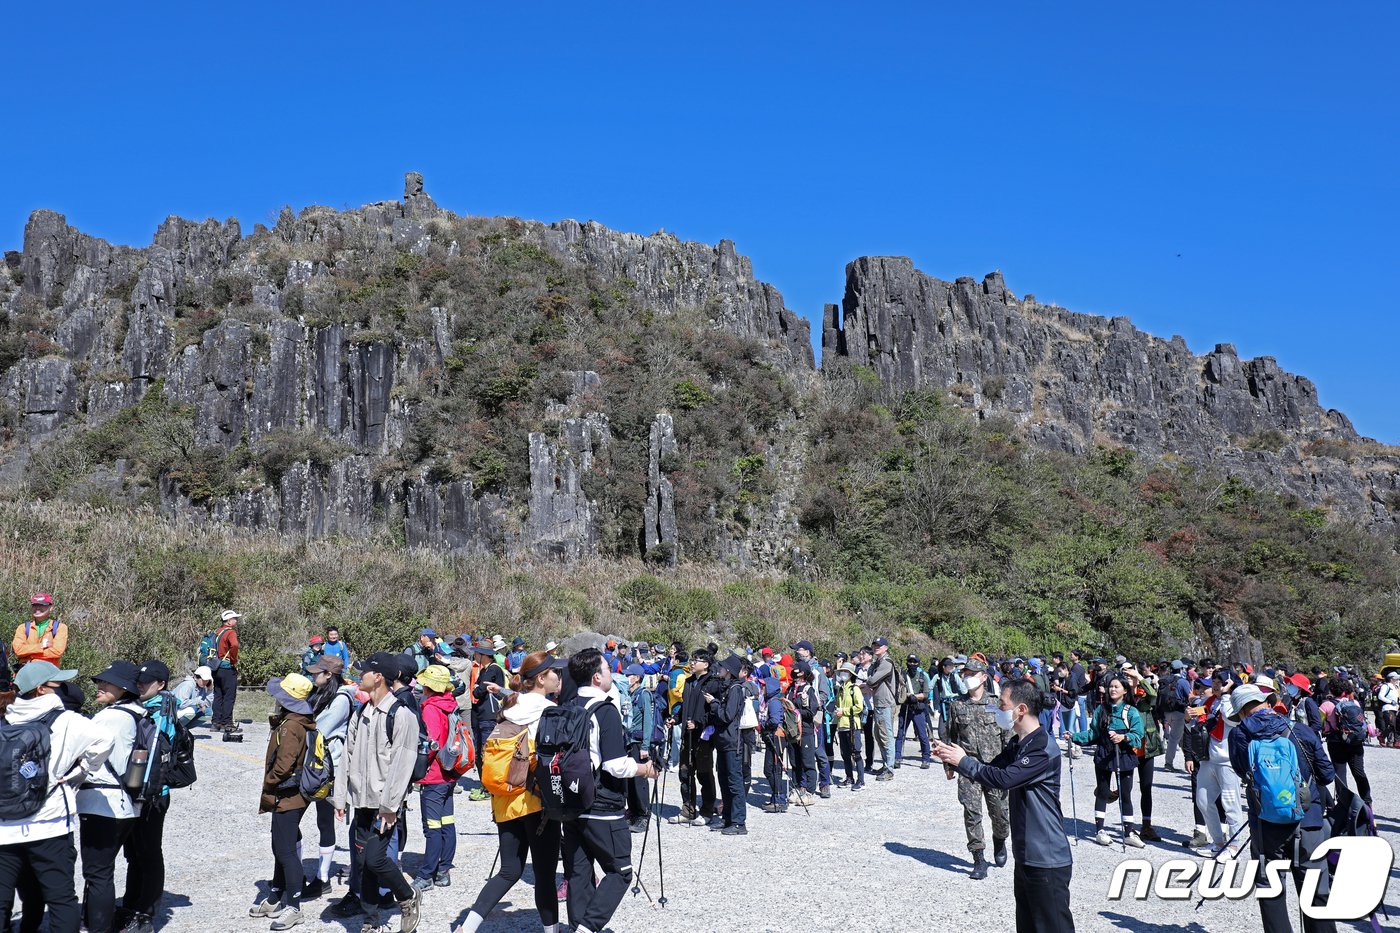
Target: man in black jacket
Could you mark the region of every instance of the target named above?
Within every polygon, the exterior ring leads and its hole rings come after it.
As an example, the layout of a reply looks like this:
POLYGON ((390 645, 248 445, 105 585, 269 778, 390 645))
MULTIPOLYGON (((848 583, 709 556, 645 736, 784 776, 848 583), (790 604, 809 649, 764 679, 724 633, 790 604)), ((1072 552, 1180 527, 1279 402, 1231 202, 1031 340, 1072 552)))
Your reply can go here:
POLYGON ((1041 693, 1032 682, 1018 681, 1001 690, 999 724, 1004 726, 1008 719, 1015 736, 1004 751, 987 764, 965 754, 960 746, 936 743, 935 755, 962 775, 985 786, 1009 791, 1012 847, 1016 862, 1013 885, 1018 933, 1072 933, 1074 926, 1069 903, 1069 885, 1072 873, 1072 855, 1064 830, 1060 799, 1061 756, 1053 738, 1040 726, 1037 713, 1041 693))
POLYGON ((731 654, 720 666, 716 676, 709 679, 704 696, 709 712, 709 723, 715 728, 714 739, 722 798, 722 820, 720 827, 710 826, 726 835, 746 835, 746 791, 739 754, 741 741, 740 720, 747 697, 738 677, 744 663, 742 658, 731 654))
MULTIPOLYGON (((472 693, 472 707, 471 718, 473 737, 478 750, 483 749, 488 738, 495 727, 501 702, 498 694, 488 690, 488 685, 494 685, 499 688, 506 687, 505 672, 496 660, 493 649, 488 645, 478 645, 473 648, 480 666, 472 693)), ((490 799, 490 795, 482 786, 470 791, 469 799, 477 801, 490 799)), ((484 764, 484 755, 477 754, 478 779, 484 764)))
POLYGON ((709 711, 703 696, 714 688, 710 686, 712 657, 705 649, 698 649, 691 657, 690 672, 683 689, 680 719, 682 730, 679 775, 681 783, 681 810, 670 822, 687 825, 702 822, 722 827, 723 822, 716 813, 716 791, 714 770, 715 748, 712 732, 706 735, 709 724, 709 711), (696 785, 698 779, 701 804, 696 808, 696 785))

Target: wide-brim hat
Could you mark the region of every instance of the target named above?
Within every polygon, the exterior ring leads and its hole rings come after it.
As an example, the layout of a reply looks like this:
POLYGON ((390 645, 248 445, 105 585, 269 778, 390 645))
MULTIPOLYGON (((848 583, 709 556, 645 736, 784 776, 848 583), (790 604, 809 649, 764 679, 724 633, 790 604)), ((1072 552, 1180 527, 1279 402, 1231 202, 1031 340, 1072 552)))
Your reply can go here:
POLYGON ((446 692, 451 686, 451 673, 445 666, 435 664, 428 666, 418 673, 416 678, 419 685, 439 693, 446 692))
POLYGON ((314 712, 308 698, 314 685, 303 675, 293 673, 281 678, 273 678, 267 683, 266 690, 285 710, 309 716, 314 712))
POLYGON ((1241 717, 1245 708, 1251 704, 1267 702, 1267 694, 1253 684, 1247 684, 1237 688, 1231 693, 1233 710, 1228 719, 1238 721, 1241 717))

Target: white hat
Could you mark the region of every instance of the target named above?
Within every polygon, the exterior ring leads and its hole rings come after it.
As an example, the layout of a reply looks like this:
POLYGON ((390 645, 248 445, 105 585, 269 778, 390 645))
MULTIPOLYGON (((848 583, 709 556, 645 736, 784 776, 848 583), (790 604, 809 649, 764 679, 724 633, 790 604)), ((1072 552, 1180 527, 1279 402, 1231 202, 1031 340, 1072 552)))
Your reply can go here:
POLYGON ((221 613, 221 622, 228 622, 233 620, 242 618, 241 614, 237 613, 235 610, 227 609, 221 613))
POLYGON ((1277 687, 1273 679, 1266 675, 1260 675, 1253 678, 1252 682, 1262 690, 1266 694, 1277 692, 1277 687))
POLYGON ((558 643, 551 640, 546 643, 545 648, 546 652, 552 651, 558 648, 558 643))
POLYGON ((1230 695, 1232 700, 1233 712, 1229 715, 1229 720, 1236 721, 1240 719, 1245 707, 1255 702, 1266 702, 1266 695, 1254 683, 1249 683, 1235 689, 1230 695))
POLYGON ((493 647, 498 651, 502 650, 506 648, 506 644, 504 640, 500 635, 493 636, 493 647))
POLYGON ((211 669, 206 666, 200 666, 195 669, 194 674, 196 678, 201 680, 212 681, 213 677, 211 669))

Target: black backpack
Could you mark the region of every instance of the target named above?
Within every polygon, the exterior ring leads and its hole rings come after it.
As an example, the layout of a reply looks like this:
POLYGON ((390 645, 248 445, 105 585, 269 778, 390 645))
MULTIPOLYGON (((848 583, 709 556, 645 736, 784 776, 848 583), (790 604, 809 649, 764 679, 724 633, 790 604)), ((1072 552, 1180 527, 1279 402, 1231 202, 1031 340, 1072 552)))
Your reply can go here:
MULTIPOLYGON (((419 732, 414 766, 409 785, 419 782, 426 776, 430 765, 438 750, 438 745, 427 737, 426 729, 420 715, 415 717, 417 719, 419 732)), ((385 745, 391 745, 393 738, 394 719, 399 708, 406 705, 395 697, 386 711, 385 728, 385 745)), ((364 716, 366 708, 369 704, 363 704, 355 715, 364 716)))
POLYGON ((1160 715, 1185 711, 1185 705, 1178 696, 1177 689, 1179 685, 1180 675, 1172 675, 1159 683, 1155 712, 1160 715))
POLYGON ((30 722, 13 724, 0 720, 0 820, 10 822, 25 819, 38 813, 54 788, 49 787, 49 761, 51 752, 53 723, 65 711, 60 708, 30 722))
POLYGON ((536 764, 530 775, 531 791, 540 799, 546 820, 572 821, 592 807, 597 792, 597 778, 590 752, 590 733, 598 711, 609 699, 603 699, 546 708, 540 719, 535 740, 536 764))
MULTIPOLYGON (((134 801, 143 803, 157 800, 163 796, 166 788, 171 786, 170 777, 175 767, 174 741, 158 728, 154 718, 148 713, 139 713, 127 706, 117 706, 135 720, 136 736, 132 746, 132 757, 141 749, 147 753, 146 765, 139 784, 134 789, 126 783, 123 775, 114 775, 134 801)), ((189 753, 192 763, 192 749, 189 753)))
POLYGON ((166 785, 172 789, 179 789, 191 786, 197 779, 194 757, 195 745, 194 737, 183 721, 177 719, 175 723, 175 735, 172 744, 172 762, 166 777, 166 785))
POLYGON ((1187 722, 1183 731, 1182 748, 1186 759, 1191 761, 1200 762, 1208 760, 1211 740, 1207 726, 1204 722, 1194 719, 1187 722))

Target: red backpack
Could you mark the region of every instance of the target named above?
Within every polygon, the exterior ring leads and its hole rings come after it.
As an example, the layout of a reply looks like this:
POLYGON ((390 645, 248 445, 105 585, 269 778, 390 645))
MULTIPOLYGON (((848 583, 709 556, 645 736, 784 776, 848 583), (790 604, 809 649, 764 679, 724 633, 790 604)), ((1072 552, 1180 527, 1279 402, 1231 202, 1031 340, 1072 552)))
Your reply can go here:
POLYGON ((447 732, 443 742, 437 751, 437 759, 442 771, 460 775, 465 773, 475 766, 475 752, 469 716, 463 716, 460 710, 454 710, 448 717, 447 732))

